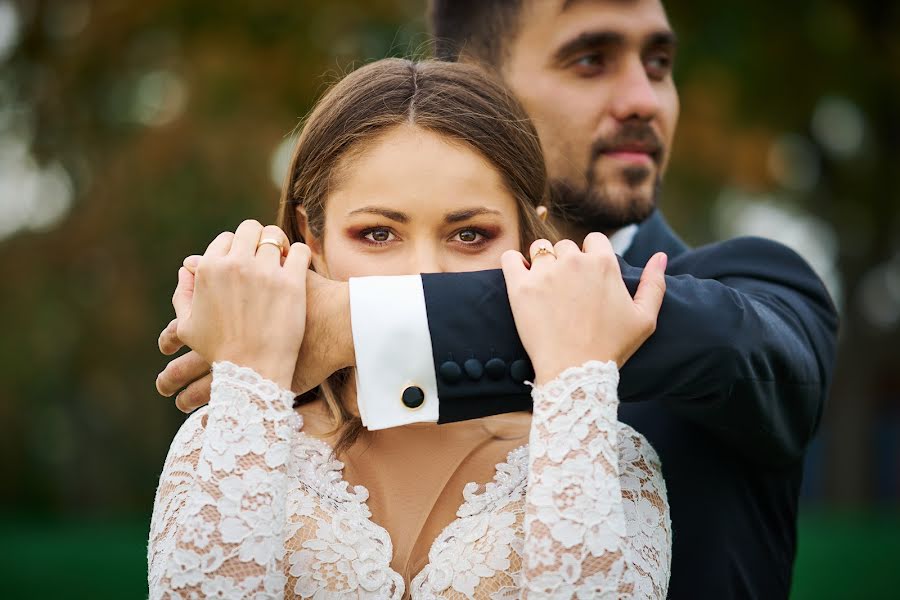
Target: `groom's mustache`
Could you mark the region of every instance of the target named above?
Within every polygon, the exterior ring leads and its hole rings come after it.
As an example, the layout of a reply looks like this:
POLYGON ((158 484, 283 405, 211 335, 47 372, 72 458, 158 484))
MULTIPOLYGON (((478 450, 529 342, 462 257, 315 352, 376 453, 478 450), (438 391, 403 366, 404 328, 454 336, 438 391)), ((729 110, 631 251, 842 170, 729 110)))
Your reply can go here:
POLYGON ((648 154, 657 166, 662 160, 664 147, 658 136, 650 125, 644 122, 636 121, 625 122, 612 136, 596 140, 591 147, 590 164, 596 162, 603 154, 615 152, 636 152, 648 154))

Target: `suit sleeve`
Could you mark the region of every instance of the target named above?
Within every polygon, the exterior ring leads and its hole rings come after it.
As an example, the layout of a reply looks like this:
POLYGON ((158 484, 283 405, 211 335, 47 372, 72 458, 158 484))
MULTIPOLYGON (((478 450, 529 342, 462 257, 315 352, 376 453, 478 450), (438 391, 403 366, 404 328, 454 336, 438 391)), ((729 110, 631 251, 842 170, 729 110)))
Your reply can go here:
POLYGON ((349 283, 351 323, 357 366, 357 404, 363 424, 371 431, 422 422, 434 422, 438 420, 439 402, 421 279, 418 275, 406 276, 351 278, 349 283), (402 401, 404 391, 412 387, 421 392, 422 403, 411 410, 402 401))
MULTIPOLYGON (((739 238, 690 251, 670 260, 667 272, 667 290, 655 333, 622 368, 619 394, 623 403, 664 397, 673 410, 700 424, 751 459, 778 466, 799 459, 817 429, 827 392, 835 354, 837 318, 832 302, 818 277, 798 254, 777 243, 757 238, 739 238)), ((443 419, 451 404, 463 418, 481 417, 500 398, 509 410, 529 389, 510 377, 489 382, 466 379, 450 384, 439 375, 444 356, 515 354, 522 348, 515 332, 501 271, 472 274, 443 274, 422 276, 443 419)), ((631 293, 635 292, 642 270, 620 261, 623 277, 631 293)))

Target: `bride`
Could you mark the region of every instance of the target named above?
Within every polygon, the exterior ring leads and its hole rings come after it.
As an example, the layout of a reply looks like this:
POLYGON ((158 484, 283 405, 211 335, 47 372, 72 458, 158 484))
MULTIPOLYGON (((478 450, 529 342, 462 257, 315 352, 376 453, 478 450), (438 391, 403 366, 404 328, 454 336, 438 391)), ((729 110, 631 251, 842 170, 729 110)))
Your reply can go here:
POLYGON ((537 135, 518 104, 499 85, 469 65, 389 59, 372 63, 348 75, 325 94, 305 123, 283 188, 278 227, 247 221, 214 239, 193 270, 182 268, 174 301, 180 338, 213 364, 211 402, 188 417, 172 442, 156 494, 148 548, 150 598, 360 598, 666 597, 672 537, 665 488, 656 454, 642 435, 617 421, 618 369, 653 331, 662 298, 665 255, 651 258, 634 299, 626 291, 609 241, 599 233, 588 236, 582 250, 569 240, 551 244, 552 232, 542 223, 547 181, 537 135), (306 280, 309 267, 332 279, 503 268, 517 329, 534 368, 533 411, 445 425, 421 424, 370 432, 362 426, 353 371, 338 373, 302 404, 289 389, 306 324, 306 280), (607 331, 601 338, 585 338, 584 331, 607 331))

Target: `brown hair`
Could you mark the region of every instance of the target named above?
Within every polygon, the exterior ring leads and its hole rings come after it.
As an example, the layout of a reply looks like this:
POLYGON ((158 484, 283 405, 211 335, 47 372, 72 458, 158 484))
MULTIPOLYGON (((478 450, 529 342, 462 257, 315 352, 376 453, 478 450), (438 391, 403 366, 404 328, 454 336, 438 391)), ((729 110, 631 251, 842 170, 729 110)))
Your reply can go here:
POLYGON ((434 54, 439 60, 454 61, 459 60, 461 56, 471 57, 495 69, 499 67, 507 56, 509 44, 517 33, 524 0, 428 0, 427 19, 434 46, 434 54))
MULTIPOLYGON (((309 229, 316 238, 321 238, 324 228, 326 199, 341 176, 345 161, 393 128, 404 124, 417 126, 466 145, 479 153, 497 170, 519 207, 520 246, 523 253, 534 239, 554 237, 552 229, 538 218, 535 208, 548 200, 547 175, 537 134, 522 107, 502 85, 474 65, 433 61, 415 61, 391 58, 371 63, 347 75, 325 93, 306 120, 293 155, 282 191, 278 220, 291 242, 302 241, 296 207, 304 208, 309 229)), ((362 426, 344 407, 335 393, 346 383, 349 372, 338 372, 319 388, 338 429, 346 427, 335 448, 336 455, 351 446, 362 426)))

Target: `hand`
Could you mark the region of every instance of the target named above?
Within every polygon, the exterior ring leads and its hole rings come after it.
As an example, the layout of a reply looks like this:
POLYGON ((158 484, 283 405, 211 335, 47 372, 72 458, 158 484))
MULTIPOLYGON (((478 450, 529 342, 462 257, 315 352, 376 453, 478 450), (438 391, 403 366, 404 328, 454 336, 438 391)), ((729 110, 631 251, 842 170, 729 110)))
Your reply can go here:
MULTIPOLYGON (((307 274, 307 315, 305 332, 295 368, 292 389, 298 395, 316 387, 337 370, 354 365, 355 359, 349 314, 349 288, 348 283, 330 280, 309 270, 307 274)), ((190 412, 209 402, 211 385, 210 363, 194 350, 172 360, 157 377, 156 386, 160 394, 167 397, 177 393, 175 405, 184 412, 190 412)), ((188 272, 180 281, 174 295, 189 303, 193 293, 193 275, 201 256, 194 255, 185 258, 184 265, 188 272)), ((177 337, 177 317, 162 331, 158 342, 160 351, 166 355, 176 354, 185 344, 177 337)))
POLYGON ((591 233, 585 239, 583 251, 570 240, 559 241, 553 248, 554 254, 546 253, 535 254, 538 248, 551 248, 548 240, 537 240, 531 247, 532 262, 530 268, 520 252, 506 251, 502 257, 502 265, 512 310, 519 336, 533 364, 537 384, 547 383, 567 368, 580 365, 590 360, 615 361, 620 368, 655 330, 656 320, 665 292, 664 273, 668 257, 662 253, 655 254, 647 263, 633 299, 623 282, 618 262, 608 238, 600 233, 591 233))
POLYGON ((279 240, 283 247, 287 245, 287 237, 275 226, 264 227, 255 221, 244 221, 234 234, 222 233, 212 242, 199 262, 193 275, 184 267, 179 270, 179 287, 172 299, 177 318, 176 333, 178 339, 191 347, 208 362, 227 360, 253 369, 284 387, 290 387, 296 357, 304 334, 306 317, 306 276, 310 255, 309 250, 304 244, 292 244, 282 266, 282 255, 276 246, 268 244, 258 246, 259 239, 271 237, 279 240))

